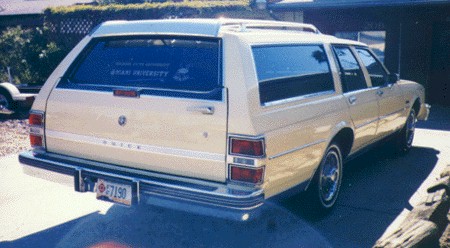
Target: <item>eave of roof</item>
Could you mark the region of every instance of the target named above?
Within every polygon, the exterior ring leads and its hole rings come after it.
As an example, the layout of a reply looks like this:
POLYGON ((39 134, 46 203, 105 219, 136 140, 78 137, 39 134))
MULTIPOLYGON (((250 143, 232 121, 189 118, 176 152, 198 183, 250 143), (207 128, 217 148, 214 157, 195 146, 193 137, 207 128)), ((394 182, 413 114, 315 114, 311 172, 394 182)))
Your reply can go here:
POLYGON ((283 0, 276 3, 268 4, 268 8, 276 10, 295 9, 315 9, 350 8, 359 8, 382 7, 392 7, 419 6, 442 5, 446 5, 450 6, 450 0, 383 0, 379 1, 367 0, 283 0))

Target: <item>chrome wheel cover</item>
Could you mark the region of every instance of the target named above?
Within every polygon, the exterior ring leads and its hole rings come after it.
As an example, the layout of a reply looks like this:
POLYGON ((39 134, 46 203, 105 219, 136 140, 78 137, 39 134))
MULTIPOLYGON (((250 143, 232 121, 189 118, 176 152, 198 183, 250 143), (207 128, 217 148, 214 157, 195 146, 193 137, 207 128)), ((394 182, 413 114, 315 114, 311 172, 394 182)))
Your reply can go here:
POLYGON ((406 125, 406 144, 407 148, 410 148, 412 145, 414 137, 416 121, 415 115, 414 111, 411 111, 408 117, 406 125))
POLYGON ((341 170, 342 168, 340 156, 336 150, 331 149, 327 154, 321 167, 320 175, 319 180, 319 191, 321 200, 325 206, 332 206, 336 197, 340 186, 341 176, 341 170))

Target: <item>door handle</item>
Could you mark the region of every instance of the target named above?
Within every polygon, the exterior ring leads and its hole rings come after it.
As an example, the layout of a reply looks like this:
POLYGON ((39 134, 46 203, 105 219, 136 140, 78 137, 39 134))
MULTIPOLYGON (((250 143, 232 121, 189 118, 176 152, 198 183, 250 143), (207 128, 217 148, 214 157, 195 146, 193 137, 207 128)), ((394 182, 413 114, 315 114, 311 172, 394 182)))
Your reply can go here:
POLYGON ((379 96, 382 96, 384 93, 384 91, 380 90, 379 90, 375 93, 379 96))
POLYGON ((192 112, 199 112, 206 115, 213 115, 215 111, 214 107, 212 106, 192 106, 187 108, 187 111, 192 112))
POLYGON ((356 96, 350 96, 348 99, 348 100, 350 104, 354 104, 355 103, 357 99, 356 96))

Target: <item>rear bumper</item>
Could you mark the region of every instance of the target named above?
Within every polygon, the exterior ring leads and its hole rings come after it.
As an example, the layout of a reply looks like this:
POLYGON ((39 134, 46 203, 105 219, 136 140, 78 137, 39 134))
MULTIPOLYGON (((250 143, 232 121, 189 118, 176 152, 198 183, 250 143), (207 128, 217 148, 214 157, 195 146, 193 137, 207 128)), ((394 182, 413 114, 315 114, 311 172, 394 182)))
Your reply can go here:
POLYGON ((19 160, 23 167, 25 173, 34 176, 61 183, 74 185, 75 191, 82 192, 93 192, 98 178, 132 185, 133 191, 133 204, 148 204, 206 215, 238 220, 244 220, 258 216, 264 201, 263 190, 254 188, 231 187, 226 184, 195 179, 179 177, 97 162, 50 153, 29 151, 19 154, 19 160))

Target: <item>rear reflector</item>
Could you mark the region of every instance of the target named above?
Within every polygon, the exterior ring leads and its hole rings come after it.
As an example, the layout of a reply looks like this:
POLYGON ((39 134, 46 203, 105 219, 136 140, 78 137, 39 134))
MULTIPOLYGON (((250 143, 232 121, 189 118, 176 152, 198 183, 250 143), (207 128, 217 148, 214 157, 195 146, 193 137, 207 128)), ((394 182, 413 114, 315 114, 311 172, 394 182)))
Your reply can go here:
POLYGON ((259 184, 263 182, 264 168, 265 167, 253 168, 239 167, 234 165, 230 165, 230 171, 231 175, 230 176, 231 180, 236 181, 251 183, 255 184, 259 184))
POLYGON ((43 147, 43 141, 42 136, 34 135, 35 134, 30 134, 30 141, 31 147, 43 147))
POLYGON ((254 140, 241 139, 235 138, 231 138, 231 154, 234 155, 244 155, 256 157, 260 157, 264 156, 265 152, 264 151, 264 139, 254 140))

